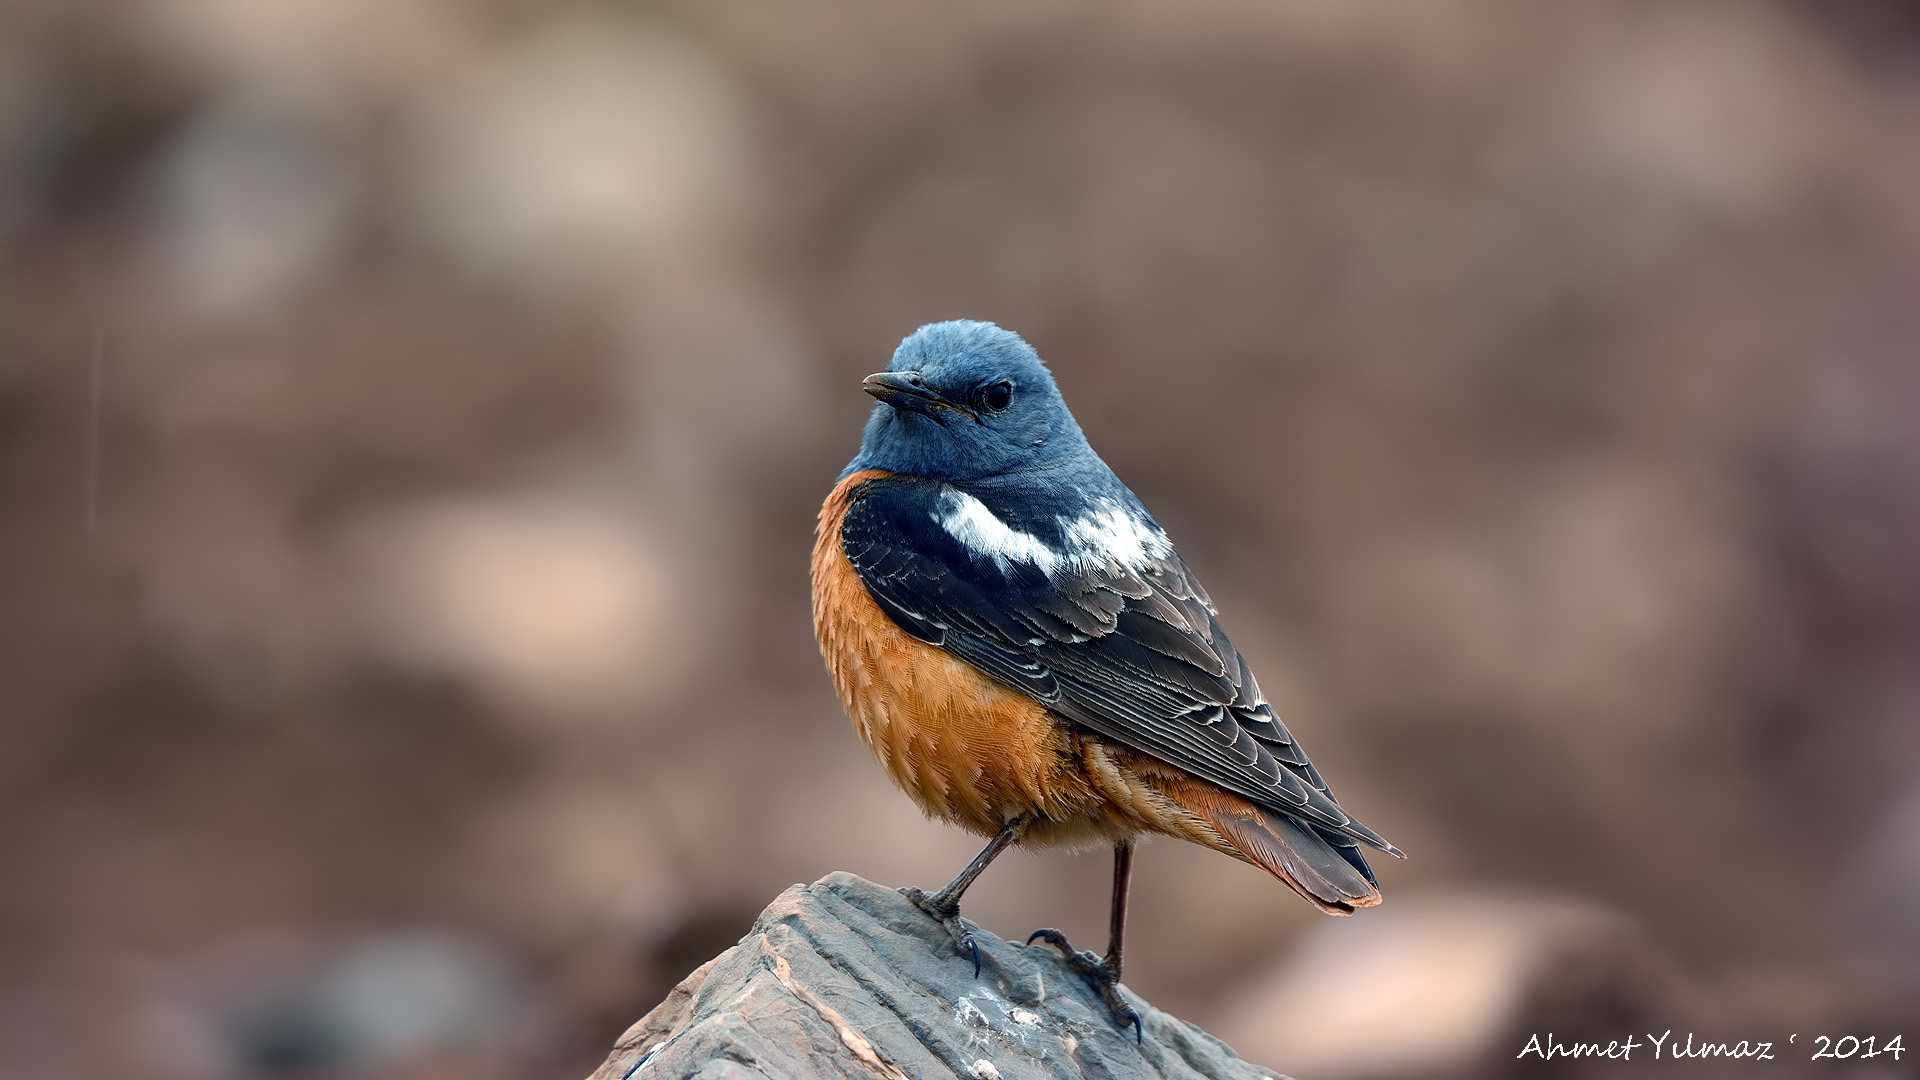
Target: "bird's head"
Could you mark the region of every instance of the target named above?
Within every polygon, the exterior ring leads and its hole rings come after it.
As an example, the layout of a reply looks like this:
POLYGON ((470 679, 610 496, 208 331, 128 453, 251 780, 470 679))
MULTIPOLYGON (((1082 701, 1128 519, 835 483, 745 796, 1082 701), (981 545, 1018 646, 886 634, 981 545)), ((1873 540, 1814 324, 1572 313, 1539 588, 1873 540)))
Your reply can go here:
POLYGON ((879 400, 867 423, 859 454, 846 471, 872 468, 951 481, 978 480, 1014 472, 1073 463, 1092 453, 1040 357, 1020 336, 988 322, 957 320, 925 325, 902 340, 886 370, 866 377, 861 388, 879 400))

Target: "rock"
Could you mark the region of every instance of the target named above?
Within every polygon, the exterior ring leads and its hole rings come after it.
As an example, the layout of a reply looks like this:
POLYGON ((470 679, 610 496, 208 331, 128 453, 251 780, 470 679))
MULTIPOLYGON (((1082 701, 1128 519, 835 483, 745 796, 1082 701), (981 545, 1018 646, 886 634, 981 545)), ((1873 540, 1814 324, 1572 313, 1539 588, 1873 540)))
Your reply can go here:
POLYGON ((943 1077, 1013 1080, 1119 1077, 1274 1079, 1278 1075, 1239 1059, 1225 1043, 1127 993, 1142 1019, 1142 1039, 1116 1025, 1097 996, 1049 947, 1012 944, 974 927, 983 967, 976 979, 971 960, 958 953, 944 928, 894 891, 849 874, 836 873, 807 886, 790 887, 765 910, 742 942, 700 967, 624 1034, 592 1080, 780 1080, 815 1076, 897 1080, 943 1077))

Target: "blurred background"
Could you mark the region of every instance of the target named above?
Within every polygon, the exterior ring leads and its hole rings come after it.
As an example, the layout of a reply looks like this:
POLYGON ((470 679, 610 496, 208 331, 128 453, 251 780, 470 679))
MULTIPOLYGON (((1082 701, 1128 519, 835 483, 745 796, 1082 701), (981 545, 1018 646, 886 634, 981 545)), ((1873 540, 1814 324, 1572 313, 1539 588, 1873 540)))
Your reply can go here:
MULTIPOLYGON (((974 316, 1018 330, 1049 360, 1091 440, 1178 541, 1273 700, 1349 806, 1412 856, 1381 867, 1386 906, 1327 921, 1253 868, 1166 841, 1138 860, 1128 984, 1276 1069, 1316 1078, 1590 1075, 1513 1059, 1529 1033, 1602 1040, 1650 1030, 1797 1043, 1766 1075, 1912 1076, 1914 1059, 1807 1063, 1813 1036, 1920 1035, 1920 23, 1900 0, 1531 4, 1518 1, 889 4, 7 0, 0 43, 0 1075, 25 1078, 578 1077, 688 970, 735 940, 779 889, 843 868, 889 884, 941 884, 978 846, 893 791, 841 715, 811 637, 806 569, 814 515, 872 404, 856 387, 921 322, 974 316)), ((1085 946, 1104 940, 1108 856, 1015 853, 971 893, 967 913, 1003 937, 1058 924, 1085 946)))

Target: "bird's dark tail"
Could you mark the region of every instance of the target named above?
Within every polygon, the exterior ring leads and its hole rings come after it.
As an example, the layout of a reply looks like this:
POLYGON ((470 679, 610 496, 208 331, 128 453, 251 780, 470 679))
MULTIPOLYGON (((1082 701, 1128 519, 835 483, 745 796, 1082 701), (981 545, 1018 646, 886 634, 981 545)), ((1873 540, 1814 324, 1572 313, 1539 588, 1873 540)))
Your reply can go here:
POLYGON ((1204 789, 1192 784, 1160 784, 1161 792, 1210 824, 1237 854, 1267 871, 1328 914, 1348 915, 1358 908, 1376 905, 1382 901, 1374 875, 1354 841, 1283 813, 1272 811, 1208 785, 1204 789))
POLYGON ((1251 815, 1221 814, 1210 817, 1215 827, 1236 850, 1330 914, 1348 915, 1358 908, 1377 905, 1382 899, 1368 864, 1352 842, 1283 814, 1249 806, 1251 815))

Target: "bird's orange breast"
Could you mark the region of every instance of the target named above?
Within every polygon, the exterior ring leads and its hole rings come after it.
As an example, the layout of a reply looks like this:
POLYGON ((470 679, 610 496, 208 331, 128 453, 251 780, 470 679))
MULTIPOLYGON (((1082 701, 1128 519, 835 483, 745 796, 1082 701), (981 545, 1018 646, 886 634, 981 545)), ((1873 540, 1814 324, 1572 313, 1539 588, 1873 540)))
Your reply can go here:
MULTIPOLYGON (((997 683, 964 661, 901 630, 876 604, 845 554, 841 537, 842 520, 860 485, 890 474, 874 470, 855 473, 837 485, 823 506, 811 563, 815 630, 834 684, 860 735, 896 783, 928 813, 989 837, 1014 815, 1032 810, 1056 827, 1086 820, 1101 800, 1084 777, 1080 740, 1041 704, 997 683)), ((1058 836, 1062 840, 1092 839, 1088 836, 1058 836)))

